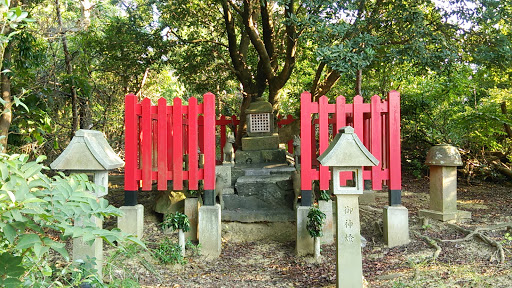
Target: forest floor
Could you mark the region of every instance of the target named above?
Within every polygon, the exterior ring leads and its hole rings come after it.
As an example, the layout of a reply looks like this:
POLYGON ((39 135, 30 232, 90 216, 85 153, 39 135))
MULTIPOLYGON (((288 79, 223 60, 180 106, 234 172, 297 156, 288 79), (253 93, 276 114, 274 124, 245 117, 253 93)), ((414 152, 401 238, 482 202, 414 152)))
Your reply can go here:
MULTIPOLYGON (((377 193, 375 205, 360 205, 361 233, 368 241, 362 250, 364 279, 368 287, 512 287, 512 184, 483 182, 467 184, 459 181, 458 194, 458 209, 472 212, 472 218, 462 223, 451 224, 433 220, 426 222, 418 217, 418 210, 428 208, 428 179, 405 178, 403 182, 402 200, 409 213, 410 243, 401 247, 388 248, 384 243, 382 233, 382 209, 387 203, 387 193, 377 193), (470 232, 477 231, 467 237, 470 232)), ((120 253, 114 248, 105 246, 105 281, 126 279, 124 286, 128 287, 129 280, 135 280, 143 287, 336 287, 336 245, 322 245, 322 261, 316 261, 311 257, 295 257, 295 239, 276 241, 265 239, 251 239, 250 234, 265 226, 250 229, 251 224, 238 225, 238 232, 227 229, 237 223, 223 223, 222 253, 219 258, 211 259, 199 255, 189 248, 184 264, 162 265, 152 256, 151 249, 156 248, 162 240, 170 237, 177 240, 177 235, 166 233, 159 226, 162 217, 152 211, 156 193, 139 196, 139 202, 145 206, 145 234, 143 239, 147 244, 148 250, 135 250, 120 253)), ((122 185, 113 184, 108 197, 112 204, 118 207, 122 205, 123 193, 118 189, 122 185)), ((115 224, 109 219, 105 224, 106 228, 115 224)), ((295 223, 287 223, 293 228, 295 223)))

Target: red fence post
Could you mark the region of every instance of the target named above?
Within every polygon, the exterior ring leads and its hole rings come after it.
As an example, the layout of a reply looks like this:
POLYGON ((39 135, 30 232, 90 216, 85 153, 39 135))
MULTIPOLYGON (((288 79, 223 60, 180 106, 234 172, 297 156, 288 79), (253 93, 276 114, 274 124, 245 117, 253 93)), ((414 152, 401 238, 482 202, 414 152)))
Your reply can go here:
MULTIPOLYGON (((328 98, 325 96, 321 96, 319 100, 319 106, 318 110, 319 120, 319 155, 321 155, 327 148, 329 144, 329 127, 328 98)), ((330 174, 329 167, 323 166, 319 164, 319 172, 320 190, 329 190, 329 184, 330 174)))
POLYGON ((138 117, 136 112, 137 98, 134 94, 128 94, 125 98, 125 175, 124 179, 125 195, 125 206, 133 206, 137 204, 137 198, 138 182, 137 178, 138 162, 138 117))
POLYGON ((173 177, 173 190, 183 190, 183 143, 182 139, 183 135, 183 127, 182 123, 183 118, 182 109, 182 103, 180 98, 177 97, 173 99, 173 139, 172 143, 173 147, 172 171, 173 177))
POLYGON ((193 97, 189 99, 188 118, 188 164, 189 170, 188 181, 188 185, 190 190, 198 190, 198 115, 199 109, 196 98, 193 97))
POLYGON ((150 191, 152 187, 152 137, 152 133, 151 104, 151 100, 148 98, 144 98, 142 102, 142 144, 141 142, 142 150, 142 190, 146 191, 150 191))
POLYGON ((389 173, 390 177, 389 190, 389 205, 401 205, 401 154, 400 131, 400 96, 399 92, 393 90, 388 93, 389 113, 388 112, 389 153, 389 173))
POLYGON ((372 190, 382 190, 382 180, 381 176, 382 172, 382 155, 381 151, 382 147, 382 143, 381 112, 381 100, 378 95, 374 95, 371 99, 370 114, 370 131, 369 135, 370 139, 370 144, 369 149, 372 154, 375 158, 379 160, 379 165, 371 167, 371 172, 372 190))
POLYGON ((307 141, 301 141, 301 206, 311 206, 312 204, 312 167, 312 152, 314 147, 311 147, 311 140, 312 136, 311 127, 311 94, 308 92, 303 92, 301 95, 301 119, 300 117, 301 125, 301 138, 307 141))
POLYGON ((204 143, 206 143, 204 152, 205 156, 204 171, 204 186, 205 194, 204 205, 211 206, 215 205, 215 195, 214 193, 215 185, 215 125, 216 121, 215 116, 215 97, 212 93, 208 93, 203 96, 204 118, 204 143))
POLYGON ((158 159, 157 172, 157 186, 158 190, 167 190, 167 170, 168 172, 167 161, 168 157, 167 152, 167 132, 167 104, 166 99, 160 98, 158 101, 158 105, 157 112, 158 110, 157 118, 158 124, 157 155, 158 159))

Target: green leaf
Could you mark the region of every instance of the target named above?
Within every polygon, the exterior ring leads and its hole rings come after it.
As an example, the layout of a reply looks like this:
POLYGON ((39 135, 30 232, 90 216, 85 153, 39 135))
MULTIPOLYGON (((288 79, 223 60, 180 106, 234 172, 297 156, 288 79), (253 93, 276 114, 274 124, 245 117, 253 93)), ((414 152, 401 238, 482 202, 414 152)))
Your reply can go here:
POLYGON ((3 227, 3 231, 6 238, 11 244, 14 244, 14 240, 16 236, 16 229, 9 223, 8 223, 3 227))
POLYGON ((38 235, 34 234, 24 234, 19 237, 18 245, 17 243, 16 248, 16 249, 20 249, 20 250, 33 247, 36 243, 41 243, 40 237, 38 235))

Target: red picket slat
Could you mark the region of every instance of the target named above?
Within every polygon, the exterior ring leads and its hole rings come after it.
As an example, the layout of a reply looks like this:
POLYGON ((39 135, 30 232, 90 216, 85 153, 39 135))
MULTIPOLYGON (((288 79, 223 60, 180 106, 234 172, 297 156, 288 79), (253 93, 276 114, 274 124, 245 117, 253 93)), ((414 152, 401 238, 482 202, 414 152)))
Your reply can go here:
MULTIPOLYGON (((198 141, 200 152, 201 150, 201 154, 204 154, 204 136, 203 138, 204 132, 204 117, 203 115, 199 115, 198 120, 199 125, 198 128, 199 141, 198 141)), ((201 104, 200 107, 201 109, 203 104, 201 104)))
MULTIPOLYGON (((328 120, 329 116, 328 109, 328 98, 325 96, 321 96, 319 100, 319 114, 318 112, 319 118, 319 155, 321 155, 327 148, 329 144, 329 125, 328 120)), ((329 167, 325 166, 319 165, 320 179, 320 190, 329 190, 329 179, 330 175, 329 171, 329 167)))
POLYGON ((312 134, 311 131, 311 94, 308 92, 303 92, 301 95, 301 115, 300 119, 301 123, 301 139, 303 139, 301 142, 301 190, 312 190, 311 160, 313 148, 311 145, 312 134))
POLYGON ((196 98, 193 97, 189 99, 188 128, 188 145, 189 177, 188 181, 190 190, 198 190, 198 126, 198 120, 197 122, 199 108, 197 102, 196 98))
POLYGON ((130 191, 134 191, 138 189, 138 182, 136 176, 137 172, 138 146, 138 117, 136 113, 137 97, 133 94, 128 94, 125 98, 125 168, 125 173, 124 182, 125 190, 130 191))
POLYGON ((220 157, 222 163, 224 160, 224 152, 223 150, 226 143, 226 124, 227 124, 225 120, 226 120, 226 118, 223 114, 220 119, 223 124, 224 125, 220 125, 220 146, 221 152, 220 157))
POLYGON ((399 92, 395 91, 390 91, 388 94, 389 110, 388 117, 389 148, 389 158, 390 180, 389 186, 390 190, 401 190, 401 168, 400 125, 400 96, 399 92))
POLYGON ((173 186, 173 190, 183 190, 183 144, 182 140, 183 134, 183 127, 182 123, 183 118, 182 113, 182 103, 180 98, 177 97, 173 99, 173 157, 172 162, 173 186))
POLYGON ((151 100, 147 98, 142 100, 142 120, 141 118, 142 126, 142 144, 141 142, 142 149, 142 190, 147 191, 151 191, 152 181, 152 135, 151 130, 152 126, 151 113, 151 100))
POLYGON ((379 161, 379 165, 371 167, 372 190, 382 190, 382 179, 381 175, 382 165, 382 156, 381 149, 382 145, 381 132, 381 110, 380 106, 382 101, 378 95, 374 95, 371 99, 371 108, 370 106, 371 114, 370 118, 371 124, 369 130, 374 132, 370 134, 370 151, 375 158, 379 161))
POLYGON ((158 190, 167 190, 167 173, 168 169, 167 162, 168 157, 167 152, 167 140, 168 135, 167 130, 168 126, 167 119, 167 103, 165 98, 160 98, 158 101, 158 112, 157 116, 158 126, 158 137, 157 141, 158 145, 157 155, 158 159, 157 178, 157 186, 158 190))
POLYGON ((216 121, 215 116, 215 96, 211 93, 207 93, 203 96, 204 118, 204 139, 205 143, 210 144, 205 146, 205 153, 204 160, 205 158, 204 169, 204 190, 215 190, 215 126, 216 121))

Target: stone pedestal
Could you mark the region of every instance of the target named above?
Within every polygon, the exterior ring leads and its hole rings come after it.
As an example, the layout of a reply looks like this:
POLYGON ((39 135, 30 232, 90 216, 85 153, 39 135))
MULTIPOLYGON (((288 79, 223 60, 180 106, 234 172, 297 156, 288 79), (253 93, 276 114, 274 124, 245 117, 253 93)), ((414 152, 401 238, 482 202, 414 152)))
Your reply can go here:
POLYGON ((426 217, 442 221, 455 221, 466 218, 471 218, 471 213, 469 212, 457 210, 457 174, 456 167, 452 166, 430 166, 430 198, 429 209, 419 211, 419 217, 426 217))
MULTIPOLYGON (((97 271, 99 280, 103 278, 102 268, 103 266, 103 240, 100 238, 95 239, 93 243, 89 244, 83 241, 83 237, 73 238, 73 244, 72 257, 74 262, 79 261, 87 262, 87 258, 95 258, 95 265, 94 267, 97 271)), ((93 216, 91 220, 95 223, 98 228, 102 228, 103 222, 102 220, 93 216)), ((80 226, 83 224, 79 220, 75 222, 75 225, 80 226)))
POLYGON ((408 218, 408 210, 403 206, 387 206, 383 208, 384 239, 389 248, 393 247, 408 244, 410 241, 409 235, 408 218))
POLYGON ((221 250, 221 206, 217 204, 213 206, 201 206, 199 209, 199 213, 198 222, 199 220, 198 231, 199 242, 201 245, 201 254, 211 257, 216 257, 220 256, 221 250))
POLYGON ((350 288, 362 287, 362 267, 361 244, 360 226, 358 200, 358 195, 351 194, 345 195, 336 195, 337 199, 337 207, 336 211, 337 219, 336 223, 337 227, 337 288, 343 287, 350 288))
POLYGON ((185 201, 184 208, 184 214, 187 216, 190 223, 190 229, 188 232, 184 232, 185 236, 186 239, 190 239, 192 241, 197 241, 198 239, 198 215, 199 203, 198 198, 187 198, 183 201, 185 201))
POLYGON ((333 202, 332 200, 326 201, 320 200, 319 202, 318 200, 319 210, 322 211, 326 216, 325 223, 324 223, 322 231, 323 231, 323 236, 319 238, 321 239, 321 244, 330 244, 334 243, 333 214, 333 202))
POLYGON ((271 150, 275 150, 279 149, 279 137, 277 133, 272 134, 274 135, 267 136, 247 137, 243 137, 242 140, 242 150, 244 151, 248 151, 271 150))
POLYGON ((119 208, 123 212, 123 216, 118 217, 118 228, 122 231, 129 234, 135 235, 139 239, 143 238, 144 210, 144 205, 138 204, 134 206, 123 206, 119 208))
POLYGON ((314 253, 314 238, 310 236, 310 235, 306 227, 308 220, 307 216, 311 207, 309 206, 298 206, 297 209, 297 216, 296 220, 297 228, 296 249, 296 253, 298 256, 313 255, 314 253))

